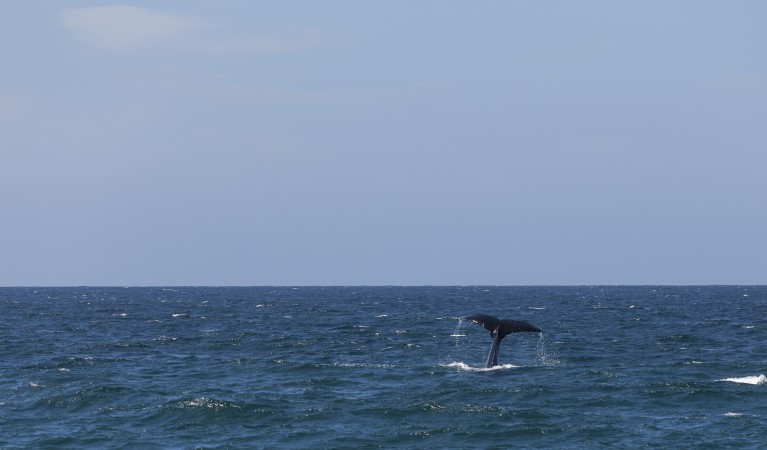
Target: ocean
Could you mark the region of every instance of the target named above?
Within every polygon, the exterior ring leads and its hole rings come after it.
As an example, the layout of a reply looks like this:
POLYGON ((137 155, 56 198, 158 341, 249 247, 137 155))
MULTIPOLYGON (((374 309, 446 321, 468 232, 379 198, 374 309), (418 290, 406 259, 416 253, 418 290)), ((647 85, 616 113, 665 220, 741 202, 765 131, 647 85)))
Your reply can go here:
POLYGON ((0 448, 394 448, 764 448, 767 433, 767 286, 628 286, 534 287, 459 286, 453 287, 147 287, 0 288, 0 448), (477 324, 459 321, 459 317, 477 313, 531 322, 544 332, 509 334, 501 343, 498 367, 484 368, 491 341, 489 333, 477 324))

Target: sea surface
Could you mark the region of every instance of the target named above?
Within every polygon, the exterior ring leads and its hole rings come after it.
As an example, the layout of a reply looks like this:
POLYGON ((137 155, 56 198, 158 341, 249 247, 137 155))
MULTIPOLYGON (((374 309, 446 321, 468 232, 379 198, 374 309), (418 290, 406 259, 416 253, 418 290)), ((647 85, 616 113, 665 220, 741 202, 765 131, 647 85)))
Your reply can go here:
POLYGON ((0 448, 393 448, 765 448, 767 433, 767 286, 690 286, 470 287, 336 287, 0 288, 0 448), (477 324, 461 322, 459 317, 475 313, 527 321, 543 329, 543 333, 509 334, 501 343, 498 368, 483 368, 491 342, 490 334, 477 324))

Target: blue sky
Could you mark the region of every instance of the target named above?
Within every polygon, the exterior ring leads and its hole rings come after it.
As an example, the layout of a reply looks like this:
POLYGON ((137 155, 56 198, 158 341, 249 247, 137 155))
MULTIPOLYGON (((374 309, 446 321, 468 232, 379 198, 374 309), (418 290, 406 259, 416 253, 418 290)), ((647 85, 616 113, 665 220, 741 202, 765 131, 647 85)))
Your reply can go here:
POLYGON ((591 284, 767 284, 767 59, 765 55, 767 3, 756 1, 316 1, 16 1, 0 1, 0 277, 0 285, 110 285, 591 284))

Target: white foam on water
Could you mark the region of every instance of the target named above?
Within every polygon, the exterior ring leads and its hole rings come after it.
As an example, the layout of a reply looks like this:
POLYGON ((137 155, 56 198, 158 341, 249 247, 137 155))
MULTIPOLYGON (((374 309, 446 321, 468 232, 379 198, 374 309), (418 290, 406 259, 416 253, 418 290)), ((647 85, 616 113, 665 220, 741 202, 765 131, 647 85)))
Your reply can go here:
POLYGON ((454 337, 463 337, 467 336, 466 334, 462 334, 454 333, 456 334, 452 334, 449 336, 454 337))
POLYGON ((723 416, 728 417, 739 417, 743 415, 743 413, 729 412, 725 413, 724 412, 723 416))
POLYGON ((755 376, 737 377, 721 379, 716 381, 725 381, 745 384, 760 385, 767 384, 767 377, 763 374, 759 374, 761 375, 755 376))
POLYGON ((356 368, 361 367, 368 368, 372 367, 373 368, 383 368, 387 369, 400 367, 394 364, 370 363, 346 363, 338 362, 333 364, 333 366, 340 367, 345 367, 356 368))
POLYGON ((461 371, 483 372, 488 371, 494 371, 507 369, 518 368, 523 366, 517 366, 512 364, 508 364, 498 365, 490 368, 482 367, 473 367, 466 364, 462 362, 453 362, 446 364, 440 364, 441 366, 446 367, 455 368, 461 371))

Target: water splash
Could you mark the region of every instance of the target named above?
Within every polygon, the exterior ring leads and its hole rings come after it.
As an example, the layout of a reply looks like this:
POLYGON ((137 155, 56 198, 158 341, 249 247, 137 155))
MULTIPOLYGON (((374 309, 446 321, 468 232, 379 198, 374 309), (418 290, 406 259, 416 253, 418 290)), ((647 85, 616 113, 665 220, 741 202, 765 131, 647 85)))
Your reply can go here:
POLYGON ((449 336, 455 338, 453 341, 454 347, 458 347, 461 343, 461 340, 456 338, 466 337, 468 335, 464 332, 462 332, 462 330, 464 322, 461 318, 458 318, 458 322, 454 332, 449 336))
POLYGON ((763 374, 759 374, 761 375, 755 376, 737 377, 721 379, 716 381, 725 381, 737 383, 756 385, 762 385, 767 384, 767 377, 763 374))
POLYGON ((539 333, 539 339, 536 346, 536 355, 538 364, 544 366, 556 366, 561 365, 561 361, 558 359, 548 351, 547 351, 544 333, 539 333))

